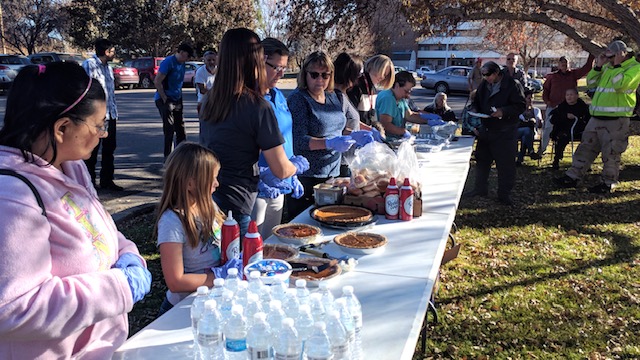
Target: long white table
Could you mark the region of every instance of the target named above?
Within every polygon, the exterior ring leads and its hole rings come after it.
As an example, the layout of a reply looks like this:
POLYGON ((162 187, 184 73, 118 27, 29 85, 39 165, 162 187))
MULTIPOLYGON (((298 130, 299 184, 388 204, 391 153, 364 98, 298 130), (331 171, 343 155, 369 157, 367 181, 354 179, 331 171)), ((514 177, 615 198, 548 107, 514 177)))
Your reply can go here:
MULTIPOLYGON (((389 241, 384 251, 372 255, 356 256, 360 262, 353 271, 345 273, 329 282, 334 296, 339 296, 343 285, 352 285, 363 307, 363 328, 362 336, 365 359, 411 359, 417 343, 432 291, 447 244, 448 237, 467 176, 473 141, 472 137, 462 137, 438 153, 419 154, 423 209, 423 215, 409 222, 390 221, 379 215, 377 223, 367 230, 385 235, 389 241)), ((193 358, 189 307, 194 298, 190 296, 133 336, 116 352, 113 359, 184 359, 193 358)), ((346 256, 335 244, 330 243, 321 250, 335 256, 346 256)), ((317 225, 306 210, 292 221, 317 225)), ((323 228, 325 240, 330 240, 341 231, 323 228)), ((273 236, 265 242, 278 242, 273 236)))

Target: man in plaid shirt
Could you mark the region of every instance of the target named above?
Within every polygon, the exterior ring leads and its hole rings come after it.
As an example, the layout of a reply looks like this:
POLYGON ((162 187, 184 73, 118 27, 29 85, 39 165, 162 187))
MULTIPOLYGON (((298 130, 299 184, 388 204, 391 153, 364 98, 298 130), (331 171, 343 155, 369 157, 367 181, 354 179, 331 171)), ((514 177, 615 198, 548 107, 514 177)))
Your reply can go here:
POLYGON ((115 87, 113 69, 109 66, 108 62, 113 60, 115 56, 115 48, 112 42, 107 39, 97 39, 95 42, 95 55, 84 61, 82 65, 88 75, 98 81, 102 86, 105 92, 107 107, 106 120, 108 123, 108 133, 106 138, 100 140, 100 142, 93 151, 90 159, 85 161, 90 173, 94 187, 96 183, 96 174, 95 169, 99 149, 102 145, 102 158, 100 176, 100 188, 116 191, 120 191, 124 189, 113 182, 114 174, 114 152, 116 148, 116 125, 118 116, 115 95, 115 87))

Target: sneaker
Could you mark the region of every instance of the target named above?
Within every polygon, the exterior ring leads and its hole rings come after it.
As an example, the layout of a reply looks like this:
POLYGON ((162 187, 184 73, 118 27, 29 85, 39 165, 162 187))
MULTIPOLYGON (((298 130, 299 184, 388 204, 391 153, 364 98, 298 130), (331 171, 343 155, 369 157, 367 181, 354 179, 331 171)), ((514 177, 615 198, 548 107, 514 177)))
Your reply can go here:
POLYGON ((122 191, 125 189, 122 187, 117 185, 113 182, 110 182, 106 183, 101 183, 100 187, 102 189, 114 191, 122 191))
POLYGON ((559 161, 553 161, 552 165, 552 169, 557 170, 559 170, 559 161))
POLYGON ((537 153, 533 152, 529 154, 529 157, 533 160, 537 160, 541 159, 541 156, 537 153))
POLYGON ((563 175, 565 176, 554 178, 553 179, 553 183, 562 188, 575 188, 577 185, 578 181, 566 175, 563 175))
POLYGON ((601 183, 597 185, 589 188, 588 190, 590 193, 601 194, 611 193, 612 188, 611 187, 610 185, 607 185, 603 183, 601 183))

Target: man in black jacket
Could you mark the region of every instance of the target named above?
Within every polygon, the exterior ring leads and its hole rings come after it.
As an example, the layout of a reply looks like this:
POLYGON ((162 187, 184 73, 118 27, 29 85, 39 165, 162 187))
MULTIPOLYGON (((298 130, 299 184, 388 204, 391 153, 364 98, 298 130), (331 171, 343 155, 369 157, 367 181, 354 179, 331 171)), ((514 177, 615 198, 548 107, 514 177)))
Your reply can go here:
POLYGON ((505 205, 512 205, 511 191, 515 183, 516 165, 515 160, 517 152, 517 132, 519 115, 524 112, 526 104, 522 85, 504 72, 497 63, 491 61, 484 64, 481 69, 483 80, 478 89, 473 104, 476 112, 489 115, 487 118, 482 118, 483 130, 478 137, 475 155, 476 161, 476 171, 475 188, 466 196, 488 196, 488 180, 492 164, 495 160, 498 176, 498 200, 505 205))

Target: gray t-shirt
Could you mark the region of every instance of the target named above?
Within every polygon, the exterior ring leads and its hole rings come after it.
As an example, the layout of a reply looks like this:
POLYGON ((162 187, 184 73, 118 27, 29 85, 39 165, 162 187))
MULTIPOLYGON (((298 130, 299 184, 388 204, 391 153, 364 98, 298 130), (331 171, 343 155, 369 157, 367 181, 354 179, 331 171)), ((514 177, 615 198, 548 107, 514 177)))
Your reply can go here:
MULTIPOLYGON (((161 216, 158 223, 158 234, 157 245, 164 243, 183 243, 183 248, 182 252, 184 271, 185 274, 202 274, 206 271, 210 271, 211 267, 220 266, 220 250, 219 248, 221 232, 221 228, 216 224, 214 224, 214 234, 206 241, 202 241, 193 249, 189 244, 185 232, 179 217, 173 210, 166 210, 161 216)), ((169 290, 167 292, 167 298, 172 305, 176 304, 190 294, 189 292, 183 293, 174 293, 169 290)))

